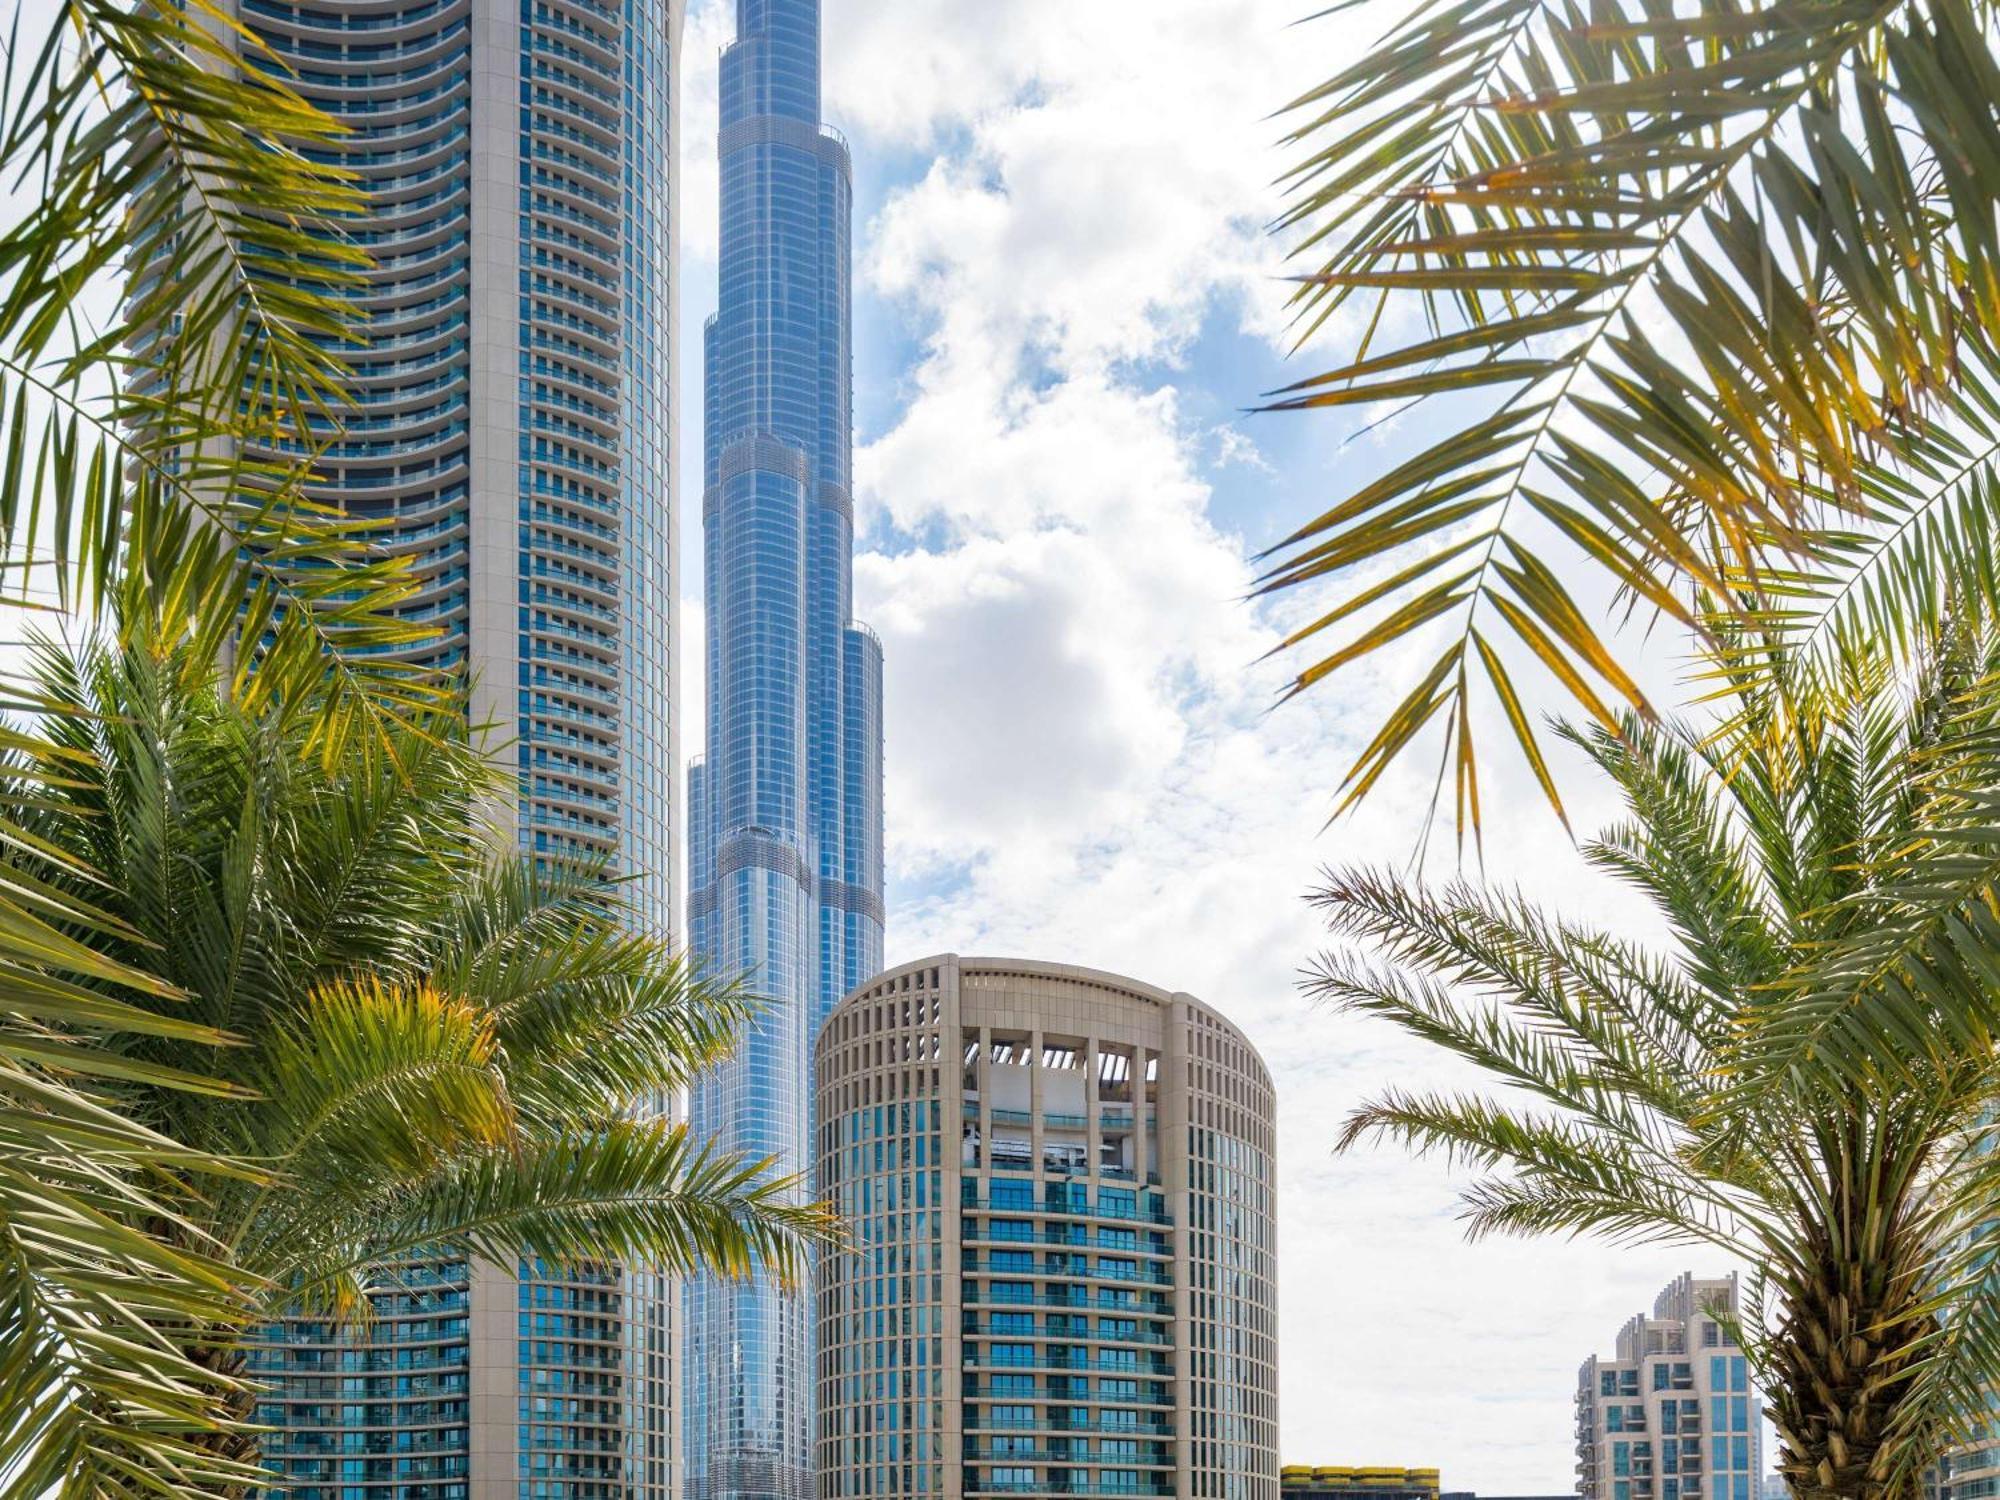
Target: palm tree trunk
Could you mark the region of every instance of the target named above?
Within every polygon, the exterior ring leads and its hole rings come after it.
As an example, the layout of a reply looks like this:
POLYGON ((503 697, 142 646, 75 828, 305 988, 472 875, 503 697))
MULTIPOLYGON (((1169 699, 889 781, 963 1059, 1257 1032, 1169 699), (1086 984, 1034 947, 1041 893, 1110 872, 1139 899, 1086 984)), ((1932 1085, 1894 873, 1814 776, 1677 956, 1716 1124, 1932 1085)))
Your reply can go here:
POLYGON ((1920 1491, 1919 1473, 1904 1462, 1911 1442, 1921 1440, 1899 1420, 1901 1399, 1908 1393, 1911 1345, 1933 1329, 1932 1319, 1916 1313, 1909 1292, 1914 1283, 1885 1264, 1849 1261, 1825 1266, 1827 1275, 1787 1298, 1786 1320, 1771 1348, 1773 1388, 1768 1394, 1768 1410, 1779 1437, 1778 1468, 1796 1500, 1910 1500, 1920 1491))
MULTIPOLYGON (((239 1330, 217 1330, 210 1340, 186 1348, 189 1359, 234 1385, 217 1401, 226 1425, 194 1436, 194 1446, 211 1457, 232 1467, 262 1467, 262 1436, 254 1427, 257 1391, 247 1376, 247 1357, 239 1330)), ((243 1500, 260 1487, 246 1482, 213 1484, 208 1492, 218 1500, 243 1500)))

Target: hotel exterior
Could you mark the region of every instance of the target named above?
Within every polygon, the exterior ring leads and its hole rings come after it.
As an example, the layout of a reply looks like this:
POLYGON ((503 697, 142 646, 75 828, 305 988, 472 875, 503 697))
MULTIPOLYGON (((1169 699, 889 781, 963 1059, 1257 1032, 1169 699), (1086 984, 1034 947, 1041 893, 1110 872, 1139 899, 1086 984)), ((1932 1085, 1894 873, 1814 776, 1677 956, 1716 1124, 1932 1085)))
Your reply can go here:
MULTIPOLYGON (((820 0, 737 0, 735 39, 720 57, 720 281, 717 313, 705 328, 705 485, 702 502, 708 742, 690 777, 689 925, 693 951, 712 973, 742 978, 767 1005, 734 1052, 691 1091, 691 1122, 700 1135, 791 1175, 810 1175, 812 1040, 840 997, 880 968, 883 941, 882 658, 876 638, 852 618, 850 267, 851 166, 846 142, 820 122, 820 0)), ((684 1417, 687 1500, 807 1500, 813 1493, 813 1325, 810 1298, 772 1285, 695 1278, 687 1290, 684 1417)))
MULTIPOLYGON (((682 0, 233 0, 233 15, 269 48, 291 84, 350 129, 328 152, 371 196, 347 230, 375 259, 355 299, 364 338, 346 350, 355 405, 327 428, 316 498, 382 521, 377 544, 411 558, 420 585, 404 611, 441 632, 408 656, 470 672, 474 722, 493 725, 518 771, 518 797, 504 809, 522 848, 547 861, 608 860, 649 928, 672 933, 679 752, 675 720, 674 270, 676 61, 682 0)), ((297 1500, 671 1500, 676 1493, 672 1289, 644 1267, 473 1263, 435 1255, 384 1268, 371 1325, 340 1330, 302 1319, 282 1324, 253 1360, 275 1491, 297 1500)))
POLYGON ((821 1500, 994 1495, 1278 1499, 1273 1096, 1268 1069, 1240 1031, 1202 1001, 1104 973, 1055 964, 942 955, 899 966, 854 991, 833 1014, 816 1045, 819 1190, 850 1223, 851 1243, 818 1266, 818 1465, 821 1500))
POLYGON ((1685 1274, 1661 1290, 1651 1316, 1634 1316, 1619 1333, 1612 1359, 1590 1358, 1580 1368, 1575 1402, 1577 1494, 1584 1500, 1757 1500, 1761 1480, 1760 1407, 1743 1353, 1727 1324, 1739 1314, 1738 1285, 1734 1275, 1702 1281, 1685 1274))

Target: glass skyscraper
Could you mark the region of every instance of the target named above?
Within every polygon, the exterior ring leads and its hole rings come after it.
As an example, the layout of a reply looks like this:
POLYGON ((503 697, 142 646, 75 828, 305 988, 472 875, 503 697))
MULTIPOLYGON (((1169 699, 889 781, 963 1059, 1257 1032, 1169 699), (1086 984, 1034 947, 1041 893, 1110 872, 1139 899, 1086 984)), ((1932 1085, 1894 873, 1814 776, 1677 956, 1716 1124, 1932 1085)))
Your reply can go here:
MULTIPOLYGON (((851 619, 850 160, 844 140, 820 123, 820 8, 818 0, 738 0, 736 39, 720 60, 720 306, 705 332, 704 570, 706 597, 707 747, 690 780, 690 926, 694 949, 712 972, 740 977, 769 1004, 731 1059, 693 1090, 695 1129, 792 1175, 809 1169, 811 1045, 836 1001, 879 968, 882 948, 881 653, 875 638, 851 619)), ((684 1422, 688 1500, 805 1500, 815 1492, 810 1450, 815 1383, 810 1298, 767 1286, 695 1281, 687 1296, 684 1422)))
MULTIPOLYGON (((672 932, 679 749, 675 736, 674 223, 675 64, 683 0, 235 0, 236 18, 267 45, 293 85, 350 128, 329 152, 372 196, 347 230, 376 261, 356 295, 362 338, 347 350, 355 405, 329 430, 318 498, 381 520, 380 545, 413 557, 420 585, 406 609, 442 631, 411 655, 471 672, 475 720, 493 725, 520 773, 513 818, 521 847, 549 860, 608 859, 649 927, 672 932)), ((270 1461, 289 1500, 674 1500, 672 1289, 643 1267, 474 1263, 436 1254, 380 1270, 372 1324, 344 1330, 297 1319, 281 1326, 255 1358, 270 1461)))

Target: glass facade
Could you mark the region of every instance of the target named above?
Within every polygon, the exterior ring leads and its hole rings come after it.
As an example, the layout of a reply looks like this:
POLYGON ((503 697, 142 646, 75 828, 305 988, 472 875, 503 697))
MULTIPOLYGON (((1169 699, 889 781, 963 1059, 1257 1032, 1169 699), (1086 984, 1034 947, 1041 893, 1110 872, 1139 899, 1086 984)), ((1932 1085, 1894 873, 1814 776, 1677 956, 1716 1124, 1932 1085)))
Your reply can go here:
POLYGON ((817 1044, 818 1186, 849 1224, 849 1245, 822 1260, 815 1282, 819 1336, 818 1469, 821 1500, 894 1500, 981 1495, 1276 1498, 1277 1474, 1273 1101, 1268 1074, 1245 1038, 1206 1005, 1109 976, 1056 966, 941 956, 888 971, 839 1006, 817 1044))
MULTIPOLYGON (((238 0, 240 20, 271 49, 293 84, 351 129, 329 152, 371 195, 349 232, 376 260, 356 295, 364 336, 349 350, 355 405, 327 420, 318 498, 380 520, 379 545, 411 557, 420 584, 403 609, 442 630, 410 656, 469 671, 475 714, 519 767, 515 822, 521 846, 544 861, 606 861, 651 929, 672 932, 678 747, 674 728, 673 131, 681 0, 238 0)), ((643 1267, 490 1266, 423 1257, 378 1273, 372 1324, 342 1331, 299 1319, 276 1329, 254 1366, 270 1383, 258 1416, 277 1428, 268 1450, 293 1500, 667 1500, 675 1487, 671 1291, 643 1267)))
MULTIPOLYGON (((704 568, 706 608, 707 746, 690 779, 690 930, 694 948, 713 972, 742 977, 769 1005, 733 1056, 693 1090, 692 1117, 699 1132, 795 1174, 809 1166, 811 1042, 837 999, 878 969, 882 949, 881 652, 873 636, 851 619, 850 164, 846 143, 820 123, 819 0, 738 0, 736 39, 720 59, 720 298, 705 332, 704 568)), ((684 1422, 689 1500, 805 1500, 812 1492, 813 1329, 807 1299, 768 1286, 694 1282, 687 1296, 684 1422)))

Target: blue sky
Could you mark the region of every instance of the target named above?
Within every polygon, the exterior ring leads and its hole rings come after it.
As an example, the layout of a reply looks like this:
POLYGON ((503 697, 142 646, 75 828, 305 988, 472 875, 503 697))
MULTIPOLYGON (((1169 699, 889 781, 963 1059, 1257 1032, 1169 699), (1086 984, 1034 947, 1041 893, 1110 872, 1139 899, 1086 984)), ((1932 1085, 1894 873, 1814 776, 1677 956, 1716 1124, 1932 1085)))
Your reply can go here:
MULTIPOLYGON (((1242 1024, 1273 1068, 1280 1095, 1281 1418, 1288 1462, 1439 1464, 1448 1487, 1507 1493, 1568 1491, 1574 1371, 1678 1269, 1722 1270, 1681 1253, 1555 1243, 1463 1244, 1445 1171, 1386 1152, 1330 1156, 1341 1116, 1384 1081, 1448 1086, 1467 1081, 1373 1023, 1315 1012, 1294 983, 1319 938, 1302 897, 1323 864, 1400 860, 1413 848, 1427 778, 1394 778, 1359 817, 1322 831, 1332 788, 1410 663, 1392 657, 1274 713, 1283 665, 1258 662, 1309 600, 1245 604, 1252 554, 1421 435, 1420 418, 1357 437, 1355 420, 1242 415, 1261 391, 1307 370, 1315 352, 1286 358, 1280 249, 1262 230, 1277 208, 1274 108, 1351 57, 1364 34, 1350 17, 1293 26, 1303 0, 826 0, 827 114, 856 147, 857 607, 886 645, 891 963, 946 949, 1090 963, 1203 996, 1242 1024)), ((688 641, 698 643, 699 330, 714 298, 714 60, 732 30, 731 0, 690 0, 683 95, 682 468, 688 641)), ((1616 919, 1519 770, 1495 763, 1488 777, 1488 873, 1616 919)), ((1588 829, 1605 809, 1583 784, 1571 810, 1588 829)), ((699 723, 699 676, 684 676, 690 747, 699 723)), ((1336 326, 1318 344, 1324 358, 1352 331, 1336 326)))

